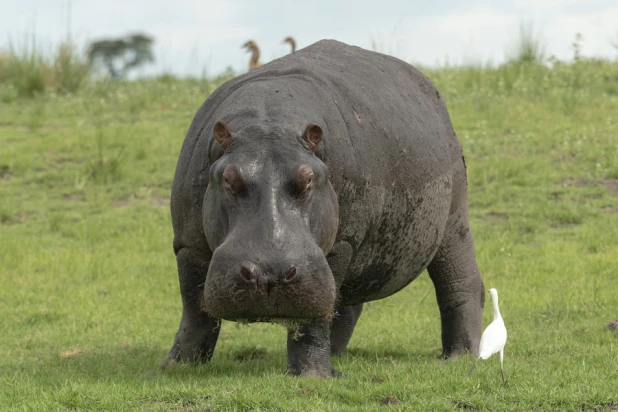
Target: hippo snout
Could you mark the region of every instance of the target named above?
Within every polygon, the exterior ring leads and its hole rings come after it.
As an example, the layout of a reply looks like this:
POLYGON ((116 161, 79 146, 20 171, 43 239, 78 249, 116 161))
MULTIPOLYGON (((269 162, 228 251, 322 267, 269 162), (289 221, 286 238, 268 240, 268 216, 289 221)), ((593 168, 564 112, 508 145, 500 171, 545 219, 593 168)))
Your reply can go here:
POLYGON ((284 318, 312 319, 317 318, 329 318, 333 313, 336 296, 334 279, 323 252, 318 248, 308 255, 266 259, 264 257, 240 258, 230 248, 220 247, 214 253, 206 279, 204 290, 204 305, 207 312, 214 316, 228 320, 249 319, 284 318))
POLYGON ((270 277, 276 282, 286 284, 291 282, 296 278, 297 272, 296 266, 287 267, 290 265, 284 266, 285 270, 280 270, 276 273, 268 277, 264 276, 263 272, 258 265, 252 262, 244 262, 240 265, 239 274, 239 283, 255 284, 255 285, 268 283, 270 277))

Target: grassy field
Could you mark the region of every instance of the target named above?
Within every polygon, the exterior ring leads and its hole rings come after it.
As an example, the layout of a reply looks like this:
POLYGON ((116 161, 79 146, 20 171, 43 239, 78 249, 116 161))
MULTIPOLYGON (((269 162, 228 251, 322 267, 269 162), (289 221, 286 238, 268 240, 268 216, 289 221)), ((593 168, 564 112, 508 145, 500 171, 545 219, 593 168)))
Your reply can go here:
MULTIPOLYGON (((171 346, 181 312, 168 203, 170 187, 181 142, 196 109, 223 78, 210 81, 182 81, 171 78, 124 83, 87 83, 74 94, 43 93, 34 99, 19 97, 14 88, 0 86, 0 395, 0 410, 378 410, 605 411, 618 409, 618 333, 605 330, 608 322, 618 317, 618 63, 576 60, 573 64, 554 62, 552 70, 536 64, 512 64, 497 68, 453 67, 427 72, 444 95, 467 158, 472 229, 475 235, 478 261, 486 286, 500 290, 502 312, 509 332, 505 358, 508 386, 502 387, 497 357, 481 363, 471 379, 466 378, 473 359, 467 356, 451 362, 439 362, 440 344, 439 314, 431 282, 426 274, 393 297, 366 305, 346 355, 332 362, 346 377, 326 380, 285 377, 285 329, 276 325, 224 323, 213 362, 197 367, 182 365, 164 372, 156 368, 171 346)), ((484 325, 491 320, 491 305, 485 305, 484 325)))

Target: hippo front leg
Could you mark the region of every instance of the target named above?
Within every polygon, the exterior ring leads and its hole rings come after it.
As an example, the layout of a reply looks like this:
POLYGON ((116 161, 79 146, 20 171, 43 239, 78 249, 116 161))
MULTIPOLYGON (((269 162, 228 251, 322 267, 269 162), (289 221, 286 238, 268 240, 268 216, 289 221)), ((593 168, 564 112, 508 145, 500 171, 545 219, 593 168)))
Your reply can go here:
POLYGON ((288 374, 311 377, 336 377, 341 376, 341 373, 335 370, 330 363, 330 333, 331 321, 323 319, 308 321, 300 325, 299 329, 289 329, 288 334, 287 346, 288 352, 288 374))
POLYGON ((467 350, 474 356, 478 356, 479 347, 482 330, 482 311, 484 304, 484 287, 476 261, 472 235, 468 223, 467 211, 466 207, 462 207, 449 217, 447 227, 439 248, 428 268, 429 275, 433 282, 440 311, 442 328, 442 342, 443 348, 442 357, 447 358, 455 357, 463 353, 467 350))
MULTIPOLYGON (((331 343, 331 354, 338 356, 343 355, 350 340, 359 317, 362 311, 363 304, 351 306, 337 306, 334 318, 331 325, 330 339, 331 343)), ((327 256, 328 263, 338 288, 341 286, 348 269, 353 253, 352 245, 345 241, 337 242, 327 256)))
POLYGON ((220 320, 207 314, 202 309, 200 303, 204 295, 204 284, 209 263, 199 258, 200 252, 187 248, 181 248, 177 254, 177 261, 181 294, 183 306, 183 310, 179 328, 172 347, 161 367, 167 367, 172 361, 206 362, 210 360, 214 351, 220 330, 220 320))
POLYGON ((331 347, 331 352, 333 355, 340 356, 344 354, 358 320, 362 312, 363 304, 360 304, 352 306, 341 306, 337 307, 335 317, 332 322, 330 335, 331 347))

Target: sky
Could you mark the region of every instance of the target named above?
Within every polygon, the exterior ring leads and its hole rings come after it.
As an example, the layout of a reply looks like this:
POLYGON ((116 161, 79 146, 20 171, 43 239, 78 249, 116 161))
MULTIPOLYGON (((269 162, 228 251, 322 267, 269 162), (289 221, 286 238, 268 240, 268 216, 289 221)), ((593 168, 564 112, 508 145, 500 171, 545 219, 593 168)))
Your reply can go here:
POLYGON ((295 37, 300 48, 327 37, 369 49, 374 48, 415 64, 432 67, 446 64, 481 63, 499 64, 506 59, 517 37, 521 23, 531 24, 542 40, 548 55, 567 60, 573 56, 571 46, 578 32, 583 35, 582 55, 618 59, 618 50, 610 42, 618 43, 618 0, 498 0, 490 1, 468 0, 355 0, 279 1, 269 0, 0 0, 0 37, 0 44, 21 43, 26 35, 35 33, 40 44, 50 49, 69 34, 83 48, 91 40, 120 37, 135 32, 144 32, 154 36, 156 61, 149 71, 186 75, 217 74, 231 66, 236 72, 247 70, 249 56, 240 46, 249 39, 256 41, 262 50, 261 62, 266 62, 286 54, 289 48, 280 42, 286 35, 295 37))

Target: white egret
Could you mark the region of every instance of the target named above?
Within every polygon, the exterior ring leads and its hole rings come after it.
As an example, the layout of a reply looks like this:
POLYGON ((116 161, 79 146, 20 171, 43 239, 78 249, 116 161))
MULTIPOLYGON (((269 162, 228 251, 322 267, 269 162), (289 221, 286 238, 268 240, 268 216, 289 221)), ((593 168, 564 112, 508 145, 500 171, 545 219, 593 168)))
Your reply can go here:
POLYGON ((499 310, 498 299, 498 294, 497 289, 493 288, 488 291, 491 297, 493 308, 493 320, 490 324, 484 331, 480 340, 479 357, 472 366, 468 376, 470 377, 476 366, 479 359, 486 360, 494 354, 499 352, 500 356, 500 364, 503 383, 506 384, 506 382, 503 365, 504 349, 507 339, 507 331, 499 310))

